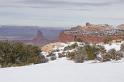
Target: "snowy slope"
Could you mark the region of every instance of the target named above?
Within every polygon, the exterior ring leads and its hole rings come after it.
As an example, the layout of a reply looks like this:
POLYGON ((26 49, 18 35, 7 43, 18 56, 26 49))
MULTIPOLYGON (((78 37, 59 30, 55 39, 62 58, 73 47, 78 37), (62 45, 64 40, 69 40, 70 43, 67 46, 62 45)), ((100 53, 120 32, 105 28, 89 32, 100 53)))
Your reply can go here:
POLYGON ((123 43, 112 43, 111 45, 107 44, 103 45, 107 51, 111 49, 115 49, 116 51, 120 50, 121 44, 123 43))
MULTIPOLYGON (((123 59, 119 61, 112 61, 101 63, 95 63, 95 59, 94 61, 86 61, 83 63, 75 63, 72 61, 68 60, 65 58, 57 58, 57 60, 53 61, 49 61, 48 63, 33 65, 26 66, 20 67, 1 68, 0 69, 0 82, 124 82, 124 63, 124 59, 123 59)), ((120 50, 120 47, 121 43, 115 44, 117 43, 112 43, 112 45, 106 44, 103 45, 107 51, 110 49, 115 48, 116 50, 120 50)), ((68 44, 62 44, 62 46, 56 47, 54 48, 61 50, 57 53, 61 53, 66 46, 71 45, 71 43, 66 43, 68 44)), ((49 53, 44 52, 42 53, 47 55, 49 53)), ((81 46, 83 46, 82 44, 81 46)), ((73 45, 73 42, 72 43, 73 45)))
POLYGON ((52 61, 48 63, 36 65, 33 65, 21 67, 4 68, 0 68, 0 82, 124 82, 124 66, 124 62, 123 60, 116 62, 112 62, 98 63, 94 63, 88 62, 82 63, 76 64, 78 63, 72 63, 72 61, 68 61, 68 60, 61 58, 63 59, 57 59, 59 60, 52 61))

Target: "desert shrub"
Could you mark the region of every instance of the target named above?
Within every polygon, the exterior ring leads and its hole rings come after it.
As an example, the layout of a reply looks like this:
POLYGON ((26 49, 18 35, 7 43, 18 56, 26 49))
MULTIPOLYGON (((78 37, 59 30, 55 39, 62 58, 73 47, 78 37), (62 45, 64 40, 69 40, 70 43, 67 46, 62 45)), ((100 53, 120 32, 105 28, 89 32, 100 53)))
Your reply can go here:
POLYGON ((98 47, 100 51, 101 58, 98 57, 97 59, 100 61, 104 61, 102 62, 106 61, 115 60, 120 60, 123 56, 124 52, 123 54, 123 51, 117 51, 114 49, 110 49, 107 53, 104 47, 102 46, 98 46, 98 47))
POLYGON ((49 61, 49 59, 47 57, 46 59, 44 55, 41 55, 41 63, 45 63, 49 61))
POLYGON ((109 51, 103 54, 102 53, 103 62, 106 61, 108 61, 116 59, 116 50, 114 49, 110 49, 109 51))
POLYGON ((95 59, 97 54, 98 54, 99 51, 97 47, 93 45, 94 46, 88 45, 83 46, 85 47, 87 54, 88 61, 89 60, 94 60, 95 59))
POLYGON ((67 52, 66 57, 72 60, 72 58, 73 60, 76 54, 76 52, 67 52))
POLYGON ((17 42, 13 42, 5 41, 4 42, 0 42, 0 63, 1 67, 5 67, 16 66, 20 66, 30 64, 34 63, 33 64, 41 63, 41 62, 43 58, 42 58, 40 53, 41 51, 38 47, 30 45, 26 45, 22 43, 17 42))
POLYGON ((58 53, 58 57, 60 58, 65 57, 65 55, 61 53, 58 53))
POLYGON ((64 48, 64 52, 65 51, 70 49, 70 46, 68 46, 64 48))
POLYGON ((83 47, 78 47, 77 49, 72 52, 68 52, 66 56, 68 58, 72 60, 77 63, 81 63, 87 58, 87 54, 85 48, 83 47))
POLYGON ((57 58, 55 53, 53 52, 52 52, 48 55, 46 56, 49 58, 51 59, 49 60, 56 60, 56 58, 57 58))
POLYGON ((67 56, 67 57, 77 63, 83 63, 84 59, 84 56, 79 53, 80 52, 74 51, 76 52, 69 52, 67 56))
POLYGON ((121 44, 121 49, 119 50, 124 51, 124 44, 121 44))
POLYGON ((105 48, 100 46, 101 47, 99 47, 95 45, 90 45, 88 44, 82 47, 77 47, 75 51, 71 52, 68 52, 66 56, 67 57, 70 59, 75 61, 76 62, 80 63, 84 61, 85 60, 92 60, 96 59, 96 55, 100 53, 100 49, 105 48))
POLYGON ((102 54, 102 60, 101 61, 103 62, 112 60, 111 59, 111 54, 107 53, 103 53, 105 54, 102 54))
POLYGON ((50 60, 56 60, 57 58, 55 55, 53 56, 52 57, 51 55, 50 60))
POLYGON ((79 46, 77 45, 79 44, 75 43, 73 44, 68 46, 64 48, 64 51, 73 49, 79 46))
POLYGON ((106 50, 104 47, 105 46, 97 45, 91 45, 87 44, 82 47, 79 47, 79 46, 75 48, 75 50, 71 52, 68 52, 66 55, 66 57, 70 59, 71 60, 72 60, 77 63, 81 63, 85 60, 92 60, 96 59, 103 62, 106 61, 114 60, 118 60, 122 58, 123 57, 124 57, 123 53, 124 55, 124 52, 122 51, 117 51, 114 49, 110 49, 107 53, 106 50), (100 55, 100 57, 97 56, 100 55))
POLYGON ((103 61, 118 60, 119 60, 123 57, 123 53, 121 51, 117 51, 114 49, 110 49, 109 51, 103 54, 102 55, 103 61))
POLYGON ((76 52, 76 55, 74 57, 74 61, 77 63, 83 63, 85 59, 86 61, 87 57, 87 53, 84 47, 79 47, 76 52))
POLYGON ((96 46, 98 51, 96 51, 102 54, 107 52, 106 51, 106 50, 104 46, 98 45, 96 46))
POLYGON ((59 49, 55 49, 55 50, 52 51, 54 52, 59 52, 60 50, 59 49))
POLYGON ((84 61, 84 56, 79 54, 76 54, 74 58, 74 62, 79 63, 83 63, 84 61))
POLYGON ((55 54, 56 53, 52 52, 51 53, 46 56, 48 57, 55 56, 55 54))
POLYGON ((117 56, 116 51, 115 49, 111 49, 107 52, 110 54, 110 58, 112 59, 116 59, 116 54, 117 56))
POLYGON ((106 51, 105 47, 100 45, 96 45, 97 50, 96 48, 97 52, 96 50, 96 60, 101 61, 103 61, 102 55, 106 56, 106 51))
POLYGON ((79 44, 75 43, 70 46, 72 49, 73 49, 79 46, 77 45, 79 44))
POLYGON ((123 52, 122 51, 118 51, 116 52, 116 56, 115 60, 119 60, 124 57, 123 52))

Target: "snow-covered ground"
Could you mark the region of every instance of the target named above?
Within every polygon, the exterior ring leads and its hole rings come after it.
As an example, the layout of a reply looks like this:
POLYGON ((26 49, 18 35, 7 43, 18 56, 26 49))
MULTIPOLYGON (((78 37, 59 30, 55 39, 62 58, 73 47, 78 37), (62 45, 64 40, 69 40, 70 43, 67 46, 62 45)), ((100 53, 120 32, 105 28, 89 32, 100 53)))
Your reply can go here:
POLYGON ((121 44, 123 43, 112 43, 111 45, 109 44, 105 44, 103 45, 107 51, 111 49, 115 49, 116 51, 120 50, 121 44))
MULTIPOLYGON (((68 60, 65 58, 57 58, 57 60, 53 61, 49 61, 48 63, 33 65, 24 66, 20 67, 0 68, 0 82, 124 82, 124 59, 123 59, 119 61, 112 61, 101 63, 100 62, 94 63, 97 61, 86 61, 83 63, 75 63, 72 61, 68 60)), ((112 45, 106 44, 103 45, 107 51, 113 48, 117 49, 115 50, 120 50, 120 47, 121 43, 112 43, 112 45)), ((63 51, 63 49, 67 46, 71 44, 69 43, 66 44, 62 44, 61 46, 58 47, 60 48, 56 47, 54 48, 60 50, 59 52, 63 51)), ((43 52, 42 53, 42 54, 46 54, 45 56, 49 53, 43 52)), ((80 45, 80 43, 77 44, 81 46, 83 46, 84 45, 80 45)), ((73 42, 72 43, 73 45, 73 42)))
POLYGON ((2 68, 0 68, 0 82, 124 82, 124 60, 119 61, 115 62, 114 61, 101 63, 92 63, 89 61, 90 62, 78 63, 74 63, 71 61, 67 60, 63 58, 61 59, 57 59, 59 60, 52 61, 48 63, 40 64, 36 65, 32 65, 20 67, 2 68))

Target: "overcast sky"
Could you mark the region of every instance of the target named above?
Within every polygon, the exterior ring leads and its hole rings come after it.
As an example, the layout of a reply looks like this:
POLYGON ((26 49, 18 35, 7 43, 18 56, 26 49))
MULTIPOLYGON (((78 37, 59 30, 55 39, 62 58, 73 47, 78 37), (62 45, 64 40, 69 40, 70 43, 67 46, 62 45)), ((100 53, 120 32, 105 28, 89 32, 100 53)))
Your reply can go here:
POLYGON ((124 23, 124 0, 0 0, 0 24, 3 25, 25 25, 48 26, 56 27, 58 26, 61 27, 65 27, 72 26, 80 24, 87 22, 98 23, 105 23, 117 25, 118 24, 124 23))

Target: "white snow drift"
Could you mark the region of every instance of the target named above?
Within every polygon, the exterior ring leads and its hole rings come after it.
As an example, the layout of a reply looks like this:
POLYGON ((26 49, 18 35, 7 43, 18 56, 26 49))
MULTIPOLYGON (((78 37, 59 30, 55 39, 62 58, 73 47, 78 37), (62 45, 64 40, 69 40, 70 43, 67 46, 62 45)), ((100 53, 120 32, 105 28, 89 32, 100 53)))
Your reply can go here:
POLYGON ((4 68, 0 69, 0 82, 124 82, 124 63, 122 60, 117 62, 111 62, 99 63, 95 63, 87 62, 78 64, 71 61, 70 61, 63 59, 59 59, 48 63, 36 65, 32 65, 28 66, 20 67, 4 68))

